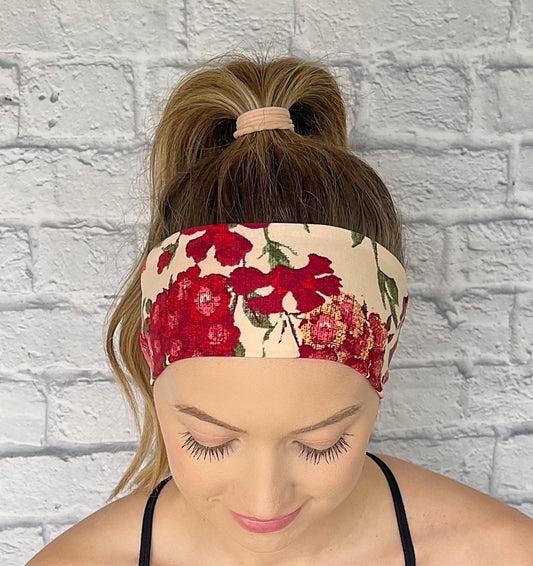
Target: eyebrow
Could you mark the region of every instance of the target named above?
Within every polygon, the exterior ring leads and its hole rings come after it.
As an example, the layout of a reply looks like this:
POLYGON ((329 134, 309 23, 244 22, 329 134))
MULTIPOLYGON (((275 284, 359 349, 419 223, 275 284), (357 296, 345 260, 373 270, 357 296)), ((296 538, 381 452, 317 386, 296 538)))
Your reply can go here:
MULTIPOLYGON (((292 431, 289 435, 299 435, 319 429, 341 421, 357 413, 361 408, 363 404, 355 404, 339 411, 333 415, 318 423, 292 431)), ((247 432, 237 427, 225 423, 196 407, 182 404, 174 404, 173 406, 180 412, 190 415, 206 422, 208 422, 235 432, 247 434, 247 432)))

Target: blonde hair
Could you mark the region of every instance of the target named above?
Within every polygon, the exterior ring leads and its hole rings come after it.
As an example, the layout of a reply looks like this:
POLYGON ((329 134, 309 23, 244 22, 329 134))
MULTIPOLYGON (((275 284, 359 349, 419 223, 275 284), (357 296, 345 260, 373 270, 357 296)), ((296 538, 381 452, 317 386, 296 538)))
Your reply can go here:
POLYGON ((155 131, 149 157, 150 223, 145 246, 106 316, 106 352, 113 372, 132 411, 140 441, 132 461, 108 499, 113 499, 131 483, 134 492, 153 490, 161 479, 170 474, 166 452, 153 401, 149 369, 139 344, 141 296, 140 275, 144 260, 151 249, 172 233, 193 226, 218 223, 287 222, 330 224, 363 233, 390 250, 405 267, 400 216, 384 183, 373 169, 349 151, 346 126, 346 112, 341 92, 334 77, 321 62, 289 57, 269 60, 261 55, 249 56, 240 54, 217 56, 185 75, 172 90, 155 131), (233 139, 237 117, 247 111, 265 106, 281 106, 289 109, 296 130, 264 130, 233 139), (140 407, 134 393, 140 393, 145 416, 140 427, 140 407), (113 343, 116 331, 122 364, 118 360, 113 343))

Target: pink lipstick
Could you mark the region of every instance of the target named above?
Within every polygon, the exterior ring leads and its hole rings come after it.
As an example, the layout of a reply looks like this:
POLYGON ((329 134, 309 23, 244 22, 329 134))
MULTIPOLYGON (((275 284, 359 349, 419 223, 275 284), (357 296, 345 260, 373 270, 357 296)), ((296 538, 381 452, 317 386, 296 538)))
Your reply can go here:
POLYGON ((280 518, 264 521, 249 517, 243 516, 231 511, 232 515, 239 524, 248 531, 256 533, 267 533, 281 530, 288 526, 298 515, 301 509, 301 507, 292 513, 286 516, 280 518))

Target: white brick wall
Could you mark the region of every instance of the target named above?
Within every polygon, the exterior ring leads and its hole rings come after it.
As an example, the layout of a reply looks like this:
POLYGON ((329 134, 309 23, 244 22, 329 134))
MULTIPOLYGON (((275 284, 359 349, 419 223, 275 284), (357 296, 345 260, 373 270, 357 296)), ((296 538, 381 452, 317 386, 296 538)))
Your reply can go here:
POLYGON ((390 3, 384 0, 283 2, 271 1, 140 3, 131 1, 50 3, 39 0, 5 0, 0 16, 0 341, 0 551, 2 566, 21 565, 54 537, 100 507, 130 460, 135 446, 134 426, 107 366, 103 346, 103 316, 139 245, 134 223, 147 221, 141 157, 147 135, 172 84, 193 64, 225 50, 272 43, 274 53, 324 57, 339 79, 348 105, 352 147, 376 168, 389 187, 404 216, 408 243, 410 307, 369 450, 398 456, 468 484, 533 516, 533 257, 533 0, 432 0, 390 3))

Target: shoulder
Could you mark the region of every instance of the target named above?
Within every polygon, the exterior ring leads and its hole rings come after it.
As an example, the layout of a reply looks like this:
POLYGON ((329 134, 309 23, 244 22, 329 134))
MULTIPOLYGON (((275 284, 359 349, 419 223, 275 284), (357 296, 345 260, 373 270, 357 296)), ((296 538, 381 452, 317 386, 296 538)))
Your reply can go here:
POLYGON ((417 557, 421 563, 431 565, 450 564, 474 566, 478 564, 485 566, 507 564, 515 566, 533 566, 533 519, 492 497, 457 481, 401 459, 383 454, 376 454, 390 467, 397 480, 403 499, 417 557))
POLYGON ((25 566, 87 566, 97 564, 110 564, 137 565, 143 514, 149 493, 138 492, 121 498, 114 501, 85 518, 53 540, 29 561, 25 566))

